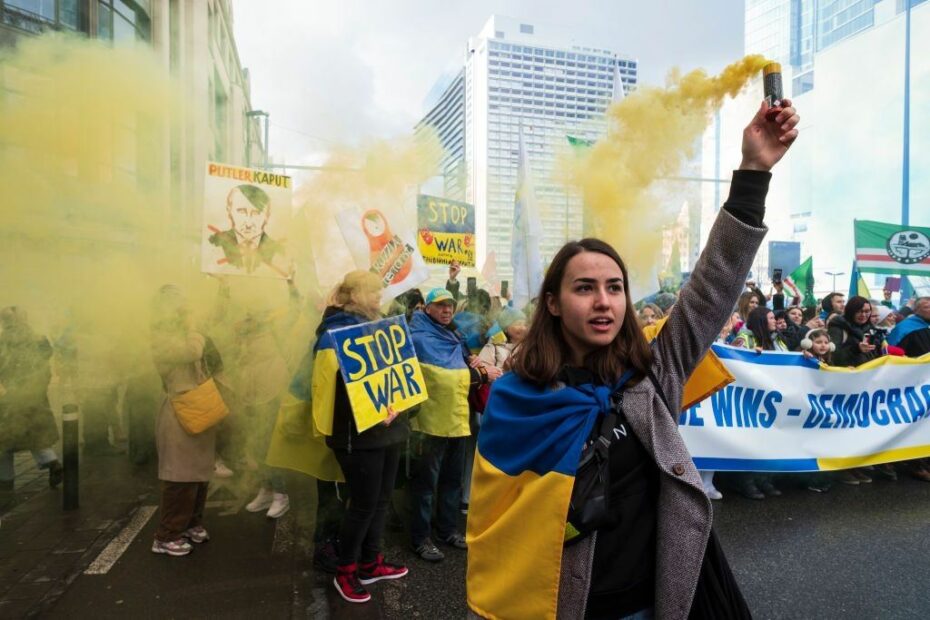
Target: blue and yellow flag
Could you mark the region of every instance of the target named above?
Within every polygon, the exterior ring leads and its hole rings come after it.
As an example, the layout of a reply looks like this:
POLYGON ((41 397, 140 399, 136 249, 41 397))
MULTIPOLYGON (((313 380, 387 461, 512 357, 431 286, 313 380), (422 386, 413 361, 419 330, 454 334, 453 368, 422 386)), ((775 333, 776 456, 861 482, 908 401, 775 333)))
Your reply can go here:
POLYGON ((416 311, 410 321, 411 334, 430 399, 421 404, 419 411, 411 420, 413 430, 440 437, 458 437, 470 435, 468 395, 470 387, 470 373, 465 360, 464 344, 454 332, 438 324, 422 311, 416 311))
POLYGON ((333 413, 339 367, 329 330, 364 322, 361 318, 342 312, 337 312, 324 317, 320 335, 311 351, 304 356, 291 382, 288 393, 282 402, 266 459, 269 466, 299 471, 318 479, 330 481, 344 481, 344 477, 332 451, 325 443, 325 436, 332 435, 333 413))
POLYGON ((494 383, 484 415, 474 464, 467 531, 468 553, 467 589, 468 603, 475 612, 486 618, 527 619, 556 617, 560 570, 570 497, 583 444, 599 414, 609 410, 612 387, 587 385, 553 389, 532 384, 509 372, 494 383))
MULTIPOLYGON (((514 619, 556 618, 559 581, 569 505, 580 453, 598 413, 607 409, 612 388, 588 386, 555 389, 531 385, 510 372, 494 383, 482 422, 474 464, 467 531, 468 553, 467 592, 469 606, 482 617, 514 619)), ((726 386, 735 379, 712 352, 708 352, 684 386, 682 410, 726 386)), ((649 340, 655 339, 665 324, 665 319, 643 331, 649 340)))

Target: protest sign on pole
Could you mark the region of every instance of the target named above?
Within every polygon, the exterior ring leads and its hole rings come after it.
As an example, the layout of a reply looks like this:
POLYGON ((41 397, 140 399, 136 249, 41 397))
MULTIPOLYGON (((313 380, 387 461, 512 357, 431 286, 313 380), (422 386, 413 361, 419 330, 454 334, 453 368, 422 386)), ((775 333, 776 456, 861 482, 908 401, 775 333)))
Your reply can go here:
POLYGON ((860 271, 865 272, 898 275, 930 276, 930 228, 861 220, 856 220, 854 224, 855 236, 856 260, 860 271))
POLYGON ((416 230, 400 208, 368 208, 350 207, 337 214, 337 223, 358 269, 371 270, 382 278, 383 291, 382 302, 386 303, 406 291, 429 279, 428 269, 416 245, 416 230))
POLYGON ((351 326, 330 331, 341 373, 343 378, 357 428, 360 433, 387 419, 389 406, 396 412, 401 412, 427 400, 428 396, 424 379, 410 335, 409 329, 403 315, 351 326))
POLYGON ((292 270, 293 259, 287 244, 287 232, 290 228, 292 186, 291 177, 266 171, 208 162, 204 184, 203 225, 201 239, 201 270, 207 273, 261 277, 287 278, 292 270))
POLYGON ((454 261, 465 267, 475 267, 475 217, 474 206, 467 203, 421 194, 417 198, 418 243, 421 254, 428 264, 448 264, 454 261))
POLYGON ((713 350, 736 381, 680 414, 680 430, 699 470, 800 472, 835 470, 930 456, 930 355, 918 359, 884 356, 854 369, 823 367, 797 353, 760 352, 714 344, 713 350))

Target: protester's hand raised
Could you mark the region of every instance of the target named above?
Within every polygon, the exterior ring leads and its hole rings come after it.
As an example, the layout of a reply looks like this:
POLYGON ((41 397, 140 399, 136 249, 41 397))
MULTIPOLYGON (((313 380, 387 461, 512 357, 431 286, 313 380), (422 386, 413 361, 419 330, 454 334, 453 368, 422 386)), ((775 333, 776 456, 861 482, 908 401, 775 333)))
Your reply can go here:
POLYGON ((781 159, 798 136, 797 126, 800 118, 789 99, 782 99, 783 108, 772 122, 765 119, 765 115, 769 108, 768 104, 763 101, 754 117, 743 133, 742 148, 743 159, 740 166, 740 170, 754 170, 769 171, 781 159))
POLYGON ((449 266, 449 280, 456 280, 458 275, 461 270, 461 266, 457 261, 453 260, 449 266))

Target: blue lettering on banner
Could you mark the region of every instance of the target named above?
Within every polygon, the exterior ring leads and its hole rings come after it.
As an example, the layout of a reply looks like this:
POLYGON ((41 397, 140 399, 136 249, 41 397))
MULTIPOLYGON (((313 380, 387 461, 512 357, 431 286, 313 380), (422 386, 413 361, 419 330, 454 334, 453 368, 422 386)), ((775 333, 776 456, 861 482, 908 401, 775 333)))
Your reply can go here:
POLYGON ((892 418, 896 424, 906 423, 911 421, 908 417, 907 411, 901 401, 901 390, 897 388, 892 388, 888 390, 888 398, 887 400, 888 408, 892 418))
POLYGON ((904 396, 913 421, 915 422, 923 418, 926 412, 921 404, 916 392, 916 388, 912 386, 904 387, 904 396))
POLYGON ((887 426, 890 422, 890 417, 886 409, 879 410, 878 406, 879 400, 883 405, 886 401, 886 398, 884 390, 878 390, 872 395, 871 402, 871 415, 876 424, 883 426, 887 426))
POLYGON ((777 412, 775 405, 783 400, 783 397, 781 393, 776 391, 766 392, 764 399, 764 414, 761 415, 759 419, 760 425, 765 428, 770 428, 773 424, 777 416, 777 412))

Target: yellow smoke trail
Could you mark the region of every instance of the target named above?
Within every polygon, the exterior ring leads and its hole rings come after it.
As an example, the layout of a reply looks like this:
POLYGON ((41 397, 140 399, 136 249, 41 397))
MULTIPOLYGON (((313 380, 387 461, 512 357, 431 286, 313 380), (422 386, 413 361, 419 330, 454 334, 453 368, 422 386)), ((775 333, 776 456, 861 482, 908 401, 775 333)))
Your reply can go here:
POLYGON ((313 264, 318 278, 314 287, 324 292, 338 282, 344 273, 357 269, 336 223, 336 214, 349 207, 379 208, 392 220, 400 223, 393 227, 416 230, 416 211, 411 199, 418 186, 436 175, 442 155, 442 148, 435 132, 424 130, 414 136, 375 142, 359 149, 343 149, 333 154, 324 166, 329 169, 317 174, 296 192, 295 199, 301 224, 297 233, 303 235, 298 247, 312 250, 312 254, 298 257, 301 262, 313 264))
MULTIPOLYGON (((234 341, 238 320, 247 309, 229 313, 223 327, 210 320, 218 300, 216 282, 200 273, 200 200, 187 204, 171 165, 171 136, 184 135, 186 140, 207 140, 206 127, 191 127, 184 118, 191 106, 148 46, 114 49, 98 41, 58 35, 24 39, 0 56, 0 210, 0 307, 15 305, 27 312, 34 331, 51 339, 59 356, 76 350, 77 370, 60 364, 50 392, 53 402, 88 402, 88 394, 128 389, 127 402, 138 385, 154 386, 140 405, 146 418, 154 416, 162 399, 150 354, 150 306, 157 289, 170 282, 183 290, 197 326, 217 340, 229 368, 235 365, 235 351, 222 349, 222 342, 234 341)), ((288 294, 284 282, 229 278, 233 302, 240 291, 261 292, 266 305, 285 306, 288 294)))
POLYGON ((680 174, 682 164, 692 157, 695 143, 707 126, 711 112, 721 106, 725 97, 735 95, 758 74, 767 61, 760 55, 751 55, 726 67, 718 76, 709 76, 701 69, 686 74, 670 73, 666 88, 642 87, 608 109, 609 134, 590 149, 567 160, 564 171, 566 182, 579 188, 584 197, 586 225, 598 236, 615 246, 624 258, 634 279, 649 274, 660 261, 662 228, 672 222, 680 205, 663 208, 649 192, 659 178, 680 174))

